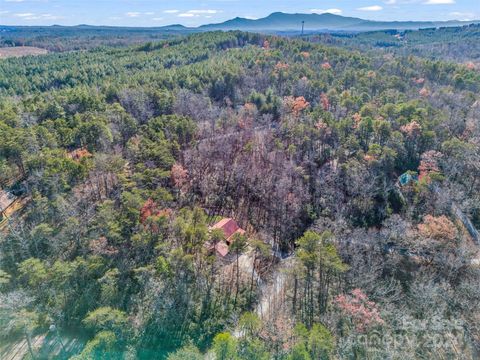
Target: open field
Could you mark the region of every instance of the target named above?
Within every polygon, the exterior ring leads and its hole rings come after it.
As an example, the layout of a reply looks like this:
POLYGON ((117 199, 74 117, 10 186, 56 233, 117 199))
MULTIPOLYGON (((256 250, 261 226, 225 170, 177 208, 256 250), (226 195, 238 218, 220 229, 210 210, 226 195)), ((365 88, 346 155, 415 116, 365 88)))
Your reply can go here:
POLYGON ((49 52, 45 49, 40 48, 36 47, 25 46, 21 47, 8 47, 0 48, 0 59, 7 58, 16 57, 20 57, 32 55, 43 55, 48 53, 49 52))

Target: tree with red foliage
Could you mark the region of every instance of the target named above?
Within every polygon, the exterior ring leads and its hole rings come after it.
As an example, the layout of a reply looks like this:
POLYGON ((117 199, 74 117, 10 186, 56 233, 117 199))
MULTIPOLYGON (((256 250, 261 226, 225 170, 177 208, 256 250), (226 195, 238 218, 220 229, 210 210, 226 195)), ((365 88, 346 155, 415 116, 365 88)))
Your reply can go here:
POLYGON ((149 198, 145 203, 141 209, 140 212, 140 224, 144 224, 149 217, 153 215, 158 211, 157 208, 157 204, 152 200, 154 199, 149 198))
POLYGON ((351 320, 357 331, 361 332, 365 332, 374 327, 383 324, 384 322, 380 315, 379 310, 375 302, 369 300, 366 294, 362 290, 357 288, 351 291, 351 294, 343 294, 336 297, 334 301, 335 305, 341 310, 341 312, 351 320))
POLYGON ((428 178, 430 174, 435 173, 440 173, 440 169, 438 163, 439 159, 443 157, 443 154, 435 150, 431 150, 426 152, 421 155, 421 160, 420 164, 418 168, 419 172, 419 179, 428 178))

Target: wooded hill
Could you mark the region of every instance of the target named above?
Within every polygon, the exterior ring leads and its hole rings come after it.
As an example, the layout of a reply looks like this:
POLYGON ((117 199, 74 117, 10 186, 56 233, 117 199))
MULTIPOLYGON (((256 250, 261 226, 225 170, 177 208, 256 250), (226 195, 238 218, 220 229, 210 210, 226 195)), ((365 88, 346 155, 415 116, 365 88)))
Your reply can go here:
POLYGON ((28 340, 39 334, 73 334, 87 343, 75 358, 137 358, 200 359, 209 351, 219 359, 477 358, 480 347, 478 250, 465 226, 452 211, 453 203, 477 229, 480 225, 480 72, 469 66, 414 57, 362 53, 296 39, 237 32, 212 32, 125 48, 107 48, 0 61, 0 178, 1 188, 23 200, 21 209, 9 215, 7 226, 0 232, 0 291, 1 343, 28 340), (208 228, 221 217, 233 217, 247 233, 232 242, 229 259, 221 259, 205 245, 222 241, 223 234, 208 228), (260 303, 268 308, 268 317, 256 311, 260 303), (287 262, 278 258, 290 254, 287 262))

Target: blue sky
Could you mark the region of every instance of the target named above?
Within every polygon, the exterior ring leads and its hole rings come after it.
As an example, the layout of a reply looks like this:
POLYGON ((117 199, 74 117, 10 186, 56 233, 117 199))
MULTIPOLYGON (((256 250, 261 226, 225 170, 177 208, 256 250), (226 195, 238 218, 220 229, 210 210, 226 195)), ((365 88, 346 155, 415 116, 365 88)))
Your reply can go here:
POLYGON ((69 25, 84 24, 101 25, 158 26, 179 23, 189 26, 219 22, 238 16, 252 18, 263 17, 275 11, 306 13, 314 12, 318 13, 329 12, 342 15, 378 20, 442 20, 459 19, 463 20, 480 19, 480 0, 293 0, 181 0, 173 1, 161 0, 0 0, 0 25, 47 25, 56 24, 69 25))

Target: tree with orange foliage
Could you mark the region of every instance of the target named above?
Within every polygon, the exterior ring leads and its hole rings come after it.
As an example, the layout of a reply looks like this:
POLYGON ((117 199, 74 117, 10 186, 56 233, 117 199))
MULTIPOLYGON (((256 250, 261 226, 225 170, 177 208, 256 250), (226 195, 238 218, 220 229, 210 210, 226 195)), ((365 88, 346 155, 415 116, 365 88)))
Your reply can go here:
POLYGON ((298 116, 302 111, 309 107, 310 103, 303 97, 304 96, 298 97, 289 96, 284 98, 284 104, 287 110, 293 113, 298 116))
POLYGON ((140 224, 144 224, 149 217, 153 215, 158 211, 157 206, 153 199, 149 198, 142 207, 140 211, 140 224))
POLYGON ((185 190, 186 189, 189 182, 189 177, 188 172, 182 165, 178 164, 174 164, 172 167, 171 172, 171 179, 175 188, 181 191, 185 190))
POLYGON ((427 177, 433 173, 440 173, 440 169, 438 163, 439 159, 443 157, 443 154, 435 150, 431 150, 426 152, 421 155, 421 161, 418 169, 419 171, 419 178, 422 179, 427 177))
POLYGON ((275 66, 275 71, 278 72, 282 71, 287 70, 289 69, 289 65, 286 63, 278 62, 275 66))
POLYGON ((428 97, 431 93, 429 89, 424 87, 425 88, 422 88, 419 92, 420 96, 424 97, 428 97))
POLYGON ((450 242, 454 240, 457 236, 457 230, 454 224, 444 215, 437 217, 430 215, 426 215, 422 223, 418 225, 418 229, 421 235, 427 238, 433 239, 439 241, 446 242, 450 242))
POLYGON ((322 69, 327 70, 333 69, 332 68, 332 67, 329 62, 325 62, 321 65, 322 69))
POLYGON ((417 122, 415 121, 413 121, 405 125, 400 127, 401 132, 402 132, 410 137, 415 137, 419 135, 422 129, 421 125, 417 122))

